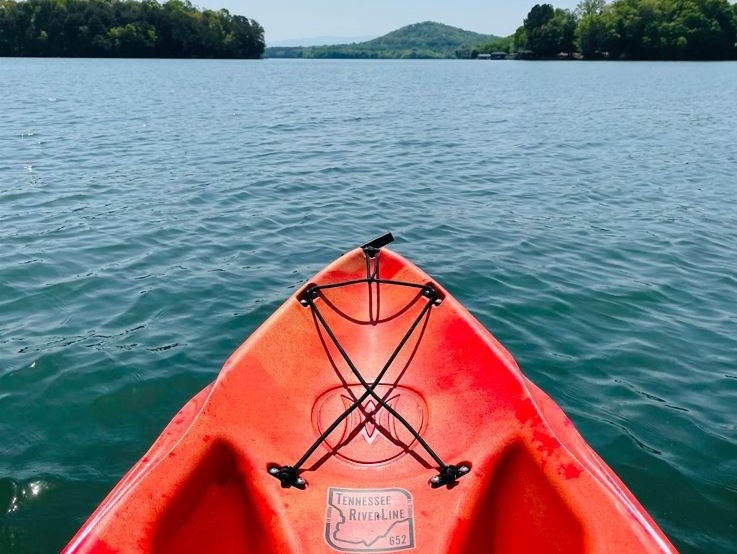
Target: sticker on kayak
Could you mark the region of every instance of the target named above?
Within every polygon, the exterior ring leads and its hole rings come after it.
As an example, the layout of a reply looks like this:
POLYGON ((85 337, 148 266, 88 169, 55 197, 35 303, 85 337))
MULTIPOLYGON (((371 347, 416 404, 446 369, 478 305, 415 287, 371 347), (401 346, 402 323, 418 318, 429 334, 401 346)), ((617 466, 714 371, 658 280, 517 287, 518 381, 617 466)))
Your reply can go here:
POLYGON ((328 491, 325 533, 325 538, 330 547, 336 550, 346 552, 385 552, 412 549, 415 545, 412 495, 407 491, 399 488, 381 489, 347 489, 330 487, 328 491))

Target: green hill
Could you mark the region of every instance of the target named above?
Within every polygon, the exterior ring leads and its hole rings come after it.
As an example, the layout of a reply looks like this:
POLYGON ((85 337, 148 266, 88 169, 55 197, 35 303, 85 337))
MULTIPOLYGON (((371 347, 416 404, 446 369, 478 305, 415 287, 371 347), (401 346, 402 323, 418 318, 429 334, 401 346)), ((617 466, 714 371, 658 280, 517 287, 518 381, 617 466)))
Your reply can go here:
POLYGON ((339 58, 428 59, 455 58, 458 50, 482 43, 487 43, 498 38, 492 35, 485 35, 430 21, 406 26, 375 39, 360 43, 307 47, 268 47, 264 56, 274 58, 339 58))

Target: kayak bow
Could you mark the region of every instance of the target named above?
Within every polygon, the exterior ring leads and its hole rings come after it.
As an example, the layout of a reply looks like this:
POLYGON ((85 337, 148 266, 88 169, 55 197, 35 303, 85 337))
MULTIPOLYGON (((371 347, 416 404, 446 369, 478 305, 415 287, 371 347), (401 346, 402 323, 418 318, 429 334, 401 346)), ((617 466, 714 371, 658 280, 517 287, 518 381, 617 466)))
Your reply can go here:
POLYGON ((382 247, 392 240, 389 234, 337 259, 290 298, 228 358, 216 380, 183 407, 140 461, 119 482, 68 545, 63 553, 202 553, 393 552, 414 549, 423 553, 672 553, 676 550, 623 483, 586 443, 559 407, 522 374, 512 357, 470 313, 428 275, 396 253, 382 247))

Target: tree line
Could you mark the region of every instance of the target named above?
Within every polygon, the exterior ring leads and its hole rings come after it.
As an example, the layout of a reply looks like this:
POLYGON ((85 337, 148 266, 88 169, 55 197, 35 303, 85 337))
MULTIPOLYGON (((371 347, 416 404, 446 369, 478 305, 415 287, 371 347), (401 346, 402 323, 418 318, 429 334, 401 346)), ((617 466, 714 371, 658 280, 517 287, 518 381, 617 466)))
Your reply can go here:
POLYGON ((372 47, 368 48, 358 45, 346 45, 297 47, 268 47, 265 54, 270 58, 339 59, 444 59, 452 57, 444 53, 429 49, 410 48, 406 49, 393 49, 389 48, 383 49, 372 47))
POLYGON ((260 58, 265 48, 263 28, 254 20, 222 10, 198 10, 187 0, 169 0, 162 4, 152 0, 0 0, 0 56, 101 57, 213 58, 260 58))
POLYGON ((497 50, 522 52, 530 57, 554 57, 563 53, 571 56, 577 53, 588 59, 669 60, 716 60, 737 59, 737 4, 730 4, 728 0, 615 0, 608 4, 605 0, 582 0, 574 11, 554 7, 550 4, 536 4, 529 12, 523 23, 511 37, 476 47, 476 52, 489 52, 497 50))

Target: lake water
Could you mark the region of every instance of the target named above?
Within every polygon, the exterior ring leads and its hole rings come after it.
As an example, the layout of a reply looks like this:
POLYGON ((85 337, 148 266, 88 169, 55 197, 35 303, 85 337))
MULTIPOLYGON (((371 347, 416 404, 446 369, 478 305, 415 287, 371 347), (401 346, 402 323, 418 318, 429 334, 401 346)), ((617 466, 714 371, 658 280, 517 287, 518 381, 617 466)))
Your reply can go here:
POLYGON ((186 400, 213 379, 229 353, 298 286, 337 255, 389 229, 399 238, 393 247, 437 278, 510 349, 527 375, 557 400, 594 448, 615 469, 682 552, 732 553, 737 543, 737 63, 629 63, 287 60, 231 61, 0 59, 0 552, 7 554, 57 552, 186 400))

